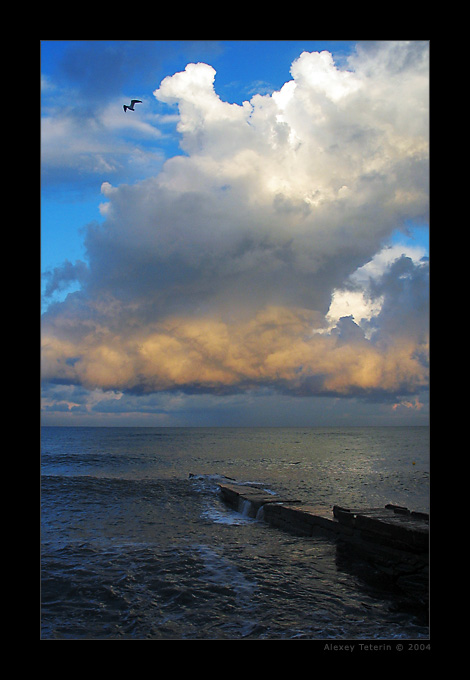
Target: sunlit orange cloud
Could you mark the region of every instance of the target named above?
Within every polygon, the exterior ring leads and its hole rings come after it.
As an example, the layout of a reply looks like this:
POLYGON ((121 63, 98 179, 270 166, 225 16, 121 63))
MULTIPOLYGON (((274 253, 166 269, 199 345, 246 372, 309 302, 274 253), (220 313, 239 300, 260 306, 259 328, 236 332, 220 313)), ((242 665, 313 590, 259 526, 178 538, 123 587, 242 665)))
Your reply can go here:
POLYGON ((414 402, 405 400, 403 400, 394 404, 393 404, 392 408, 394 411, 401 407, 404 407, 408 409, 414 409, 419 411, 423 408, 423 404, 420 402, 418 398, 415 398, 414 402))
POLYGON ((346 343, 336 336, 313 332, 319 315, 309 310, 268 307, 243 323, 233 324, 207 318, 172 317, 146 328, 120 335, 101 328, 100 333, 90 333, 74 343, 70 338, 64 341, 45 333, 43 337, 43 374, 45 379, 80 384, 89 389, 136 391, 143 393, 174 389, 212 391, 235 390, 258 385, 266 385, 301 394, 325 393, 343 395, 380 390, 391 392, 422 387, 427 384, 427 370, 416 357, 416 352, 424 349, 413 340, 402 340, 388 347, 377 346, 364 339, 346 343))

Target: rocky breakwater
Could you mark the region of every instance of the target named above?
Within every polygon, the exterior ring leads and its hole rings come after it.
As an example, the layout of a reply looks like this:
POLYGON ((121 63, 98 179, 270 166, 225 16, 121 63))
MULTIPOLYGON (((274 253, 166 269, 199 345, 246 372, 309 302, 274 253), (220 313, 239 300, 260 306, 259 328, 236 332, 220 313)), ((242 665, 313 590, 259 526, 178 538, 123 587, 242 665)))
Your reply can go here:
POLYGON ((232 483, 219 484, 221 497, 229 506, 248 517, 260 519, 271 525, 298 535, 310 537, 321 535, 335 539, 343 550, 371 564, 394 584, 424 604, 428 602, 429 536, 429 516, 425 513, 414 512, 400 506, 390 504, 380 508, 345 508, 335 505, 331 508, 303 503, 297 499, 283 498, 265 490, 261 486, 232 483))

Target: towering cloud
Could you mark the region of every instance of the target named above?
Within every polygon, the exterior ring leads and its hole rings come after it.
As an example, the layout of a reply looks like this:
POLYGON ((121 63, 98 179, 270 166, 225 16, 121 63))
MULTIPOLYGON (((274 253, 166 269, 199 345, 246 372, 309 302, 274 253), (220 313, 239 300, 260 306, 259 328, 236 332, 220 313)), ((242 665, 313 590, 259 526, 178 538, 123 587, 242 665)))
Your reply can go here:
POLYGON ((256 95, 241 105, 221 101, 216 91, 216 71, 206 63, 188 64, 184 71, 165 78, 153 94, 159 101, 176 108, 183 154, 169 159, 158 175, 129 186, 103 183, 105 222, 88 227, 86 238, 88 269, 74 267, 73 276, 81 275, 82 289, 49 310, 44 319, 44 376, 48 380, 104 389, 143 393, 173 389, 225 393, 263 385, 298 394, 411 394, 427 384, 426 261, 402 258, 388 264, 360 292, 373 304, 365 323, 355 316, 332 323, 327 314, 335 291, 359 286, 353 274, 375 256, 393 231, 410 220, 426 218, 428 205, 428 64, 427 43, 392 43, 363 45, 344 69, 337 68, 330 53, 302 53, 291 67, 292 80, 271 95, 256 95))

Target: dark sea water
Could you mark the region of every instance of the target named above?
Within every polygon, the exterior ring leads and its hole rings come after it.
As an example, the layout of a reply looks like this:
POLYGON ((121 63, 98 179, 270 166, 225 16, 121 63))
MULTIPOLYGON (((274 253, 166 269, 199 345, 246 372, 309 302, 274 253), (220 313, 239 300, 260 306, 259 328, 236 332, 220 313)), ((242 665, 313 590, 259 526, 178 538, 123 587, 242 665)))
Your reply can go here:
POLYGON ((332 539, 297 537, 228 509, 219 498, 218 485, 225 475, 240 481, 261 483, 267 489, 311 503, 348 506, 384 506, 388 501, 421 511, 429 511, 429 429, 424 427, 382 428, 91 428, 43 427, 41 432, 42 454, 41 499, 41 635, 42 639, 267 640, 422 640, 430 637, 426 613, 413 606, 391 587, 382 583, 360 562, 343 556, 332 539))

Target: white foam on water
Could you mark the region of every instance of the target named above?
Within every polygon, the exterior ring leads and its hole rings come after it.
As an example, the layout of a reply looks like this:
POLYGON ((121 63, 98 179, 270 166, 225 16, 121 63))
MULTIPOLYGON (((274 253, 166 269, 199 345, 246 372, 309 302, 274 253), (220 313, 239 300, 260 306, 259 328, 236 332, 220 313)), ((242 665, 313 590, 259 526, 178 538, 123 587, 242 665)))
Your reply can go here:
POLYGON ((256 514, 256 520, 259 521, 264 521, 264 505, 263 505, 261 506, 260 506, 256 514))
POLYGON ((249 517, 253 517, 253 508, 252 503, 248 500, 244 499, 240 499, 239 502, 238 506, 238 510, 242 516, 242 517, 246 518, 249 517))
POLYGON ((219 510, 215 508, 209 508, 202 512, 201 516, 205 519, 207 519, 217 524, 234 525, 234 526, 248 523, 254 521, 251 517, 243 515, 236 511, 225 510, 219 510))
POLYGON ((236 564, 221 555, 211 548, 205 545, 198 545, 197 551, 201 558, 203 563, 205 572, 204 577, 210 582, 217 584, 224 585, 233 589, 238 599, 244 604, 248 604, 255 589, 256 584, 248 579, 238 568, 236 564))

